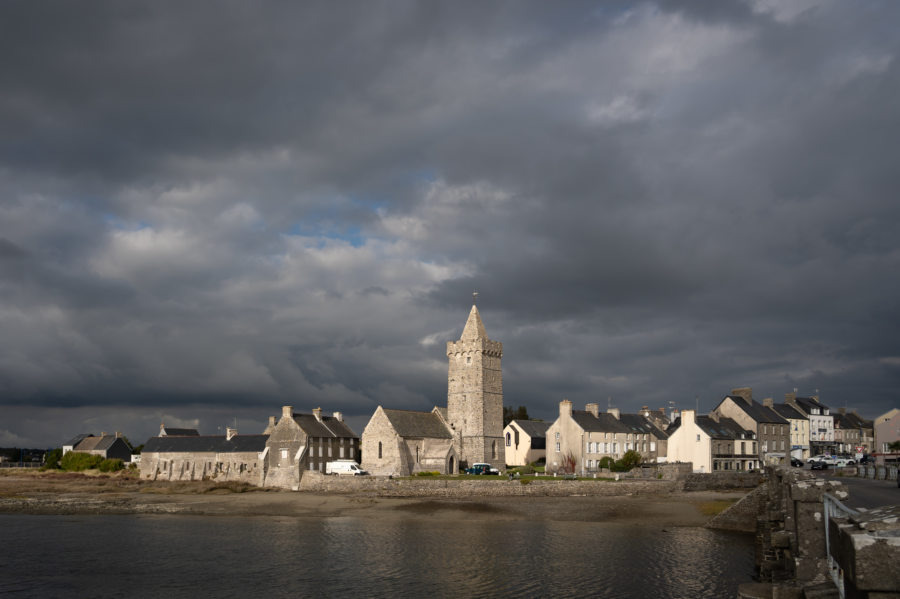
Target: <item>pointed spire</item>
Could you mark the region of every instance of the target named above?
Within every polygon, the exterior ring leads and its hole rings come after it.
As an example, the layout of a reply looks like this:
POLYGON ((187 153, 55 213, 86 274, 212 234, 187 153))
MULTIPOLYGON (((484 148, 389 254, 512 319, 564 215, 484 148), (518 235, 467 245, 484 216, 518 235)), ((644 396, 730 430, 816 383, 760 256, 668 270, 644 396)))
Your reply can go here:
POLYGON ((487 334, 476 305, 473 305, 468 318, 461 337, 462 340, 487 339, 487 334))

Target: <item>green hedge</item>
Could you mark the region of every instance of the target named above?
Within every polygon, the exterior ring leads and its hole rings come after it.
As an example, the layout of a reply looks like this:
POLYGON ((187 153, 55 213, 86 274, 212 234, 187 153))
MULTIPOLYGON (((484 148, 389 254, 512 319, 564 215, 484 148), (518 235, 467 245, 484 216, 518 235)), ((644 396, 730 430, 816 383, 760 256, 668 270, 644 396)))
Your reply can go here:
POLYGON ((101 456, 78 452, 70 451, 60 459, 59 464, 60 468, 67 471, 81 471, 98 468, 104 460, 101 456))

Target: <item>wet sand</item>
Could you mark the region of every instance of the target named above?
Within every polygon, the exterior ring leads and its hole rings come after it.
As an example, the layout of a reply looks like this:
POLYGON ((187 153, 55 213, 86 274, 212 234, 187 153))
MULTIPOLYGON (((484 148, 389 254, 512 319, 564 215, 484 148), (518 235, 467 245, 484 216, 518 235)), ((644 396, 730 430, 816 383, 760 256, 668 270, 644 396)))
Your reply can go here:
POLYGON ((142 481, 133 476, 114 475, 109 477, 59 473, 14 473, 0 472, 0 513, 59 514, 131 514, 154 513, 224 516, 267 516, 319 518, 342 517, 390 519, 426 518, 430 519, 537 520, 628 523, 653 526, 703 526, 711 517, 707 512, 711 503, 734 501, 744 496, 747 491, 668 493, 660 496, 650 495, 541 497, 534 496, 498 497, 476 496, 454 499, 381 497, 368 494, 329 494, 275 490, 259 490, 243 485, 218 485, 210 482, 176 483, 142 481))

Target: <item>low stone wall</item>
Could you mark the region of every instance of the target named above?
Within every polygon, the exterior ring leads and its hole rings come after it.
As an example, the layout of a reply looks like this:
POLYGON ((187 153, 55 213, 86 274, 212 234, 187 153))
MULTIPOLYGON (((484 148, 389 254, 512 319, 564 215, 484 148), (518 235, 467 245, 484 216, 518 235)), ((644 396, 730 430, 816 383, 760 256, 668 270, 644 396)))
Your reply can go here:
POLYGON ((764 485, 760 485, 736 503, 710 520, 707 524, 709 528, 747 532, 756 532, 757 522, 757 517, 762 505, 768 498, 768 488, 764 485))
POLYGON ((307 471, 301 480, 300 491, 332 493, 366 493, 386 497, 460 497, 483 496, 570 496, 578 495, 597 496, 617 496, 633 494, 668 494, 681 490, 681 483, 677 481, 655 480, 583 481, 549 477, 524 483, 518 480, 498 479, 475 480, 469 479, 455 480, 422 478, 402 479, 368 476, 330 476, 307 471))
POLYGON ((688 474, 684 480, 684 491, 706 491, 740 489, 752 489, 757 487, 766 480, 762 473, 740 472, 714 472, 699 474, 688 474))
POLYGON ((856 476, 859 477, 880 480, 891 480, 896 481, 898 476, 898 467, 894 465, 887 466, 865 465, 860 465, 856 467, 856 476))

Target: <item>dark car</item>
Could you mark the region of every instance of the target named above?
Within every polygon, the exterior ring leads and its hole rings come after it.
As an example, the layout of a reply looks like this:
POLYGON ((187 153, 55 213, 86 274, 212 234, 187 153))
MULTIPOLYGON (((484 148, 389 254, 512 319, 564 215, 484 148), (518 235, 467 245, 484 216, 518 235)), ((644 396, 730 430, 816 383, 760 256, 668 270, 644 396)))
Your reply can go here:
POLYGON ((465 470, 466 474, 485 475, 497 474, 500 472, 496 469, 492 468, 489 464, 483 463, 477 463, 470 467, 465 470))
POLYGON ((790 462, 792 467, 803 467, 804 463, 804 462, 796 458, 791 458, 791 462, 790 462))
POLYGON ((810 461, 810 470, 824 470, 829 468, 829 464, 823 461, 810 461))

